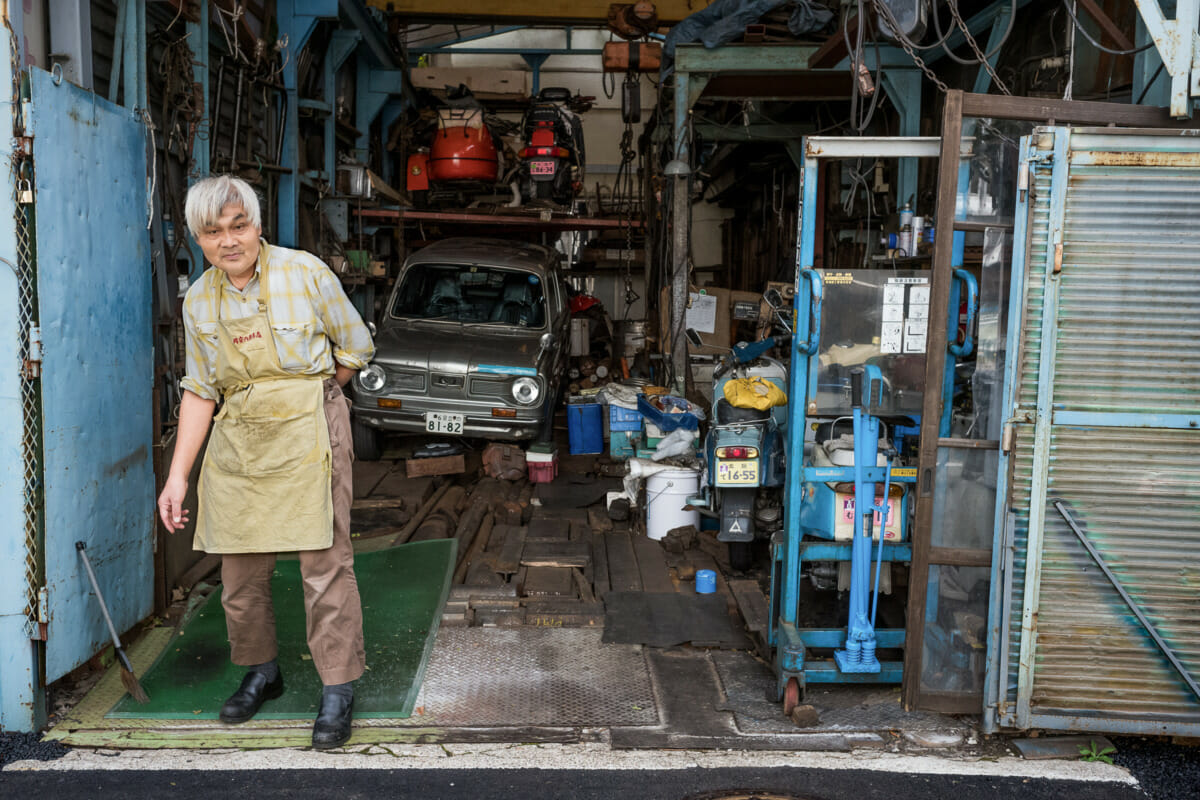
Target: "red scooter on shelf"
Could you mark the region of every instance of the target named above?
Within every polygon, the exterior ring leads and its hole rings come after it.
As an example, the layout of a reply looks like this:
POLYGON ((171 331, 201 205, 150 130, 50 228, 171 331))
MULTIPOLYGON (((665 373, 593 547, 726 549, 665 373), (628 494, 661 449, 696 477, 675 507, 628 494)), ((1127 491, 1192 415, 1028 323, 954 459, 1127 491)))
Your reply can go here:
POLYGON ((569 90, 561 87, 546 87, 534 98, 522 121, 522 135, 525 145, 521 151, 517 177, 523 201, 540 200, 566 206, 582 191, 585 162, 583 131, 579 115, 592 107, 595 97, 570 94, 569 90))

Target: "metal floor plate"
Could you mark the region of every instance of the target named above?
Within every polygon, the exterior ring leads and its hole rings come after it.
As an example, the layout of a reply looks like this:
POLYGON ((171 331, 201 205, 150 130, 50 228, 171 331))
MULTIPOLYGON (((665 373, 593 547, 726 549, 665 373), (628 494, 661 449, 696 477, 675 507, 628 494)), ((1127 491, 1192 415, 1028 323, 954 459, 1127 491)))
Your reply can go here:
POLYGON ((649 673, 641 646, 601 644, 602 630, 581 628, 521 628, 443 628, 438 635, 417 701, 418 714, 400 724, 416 726, 465 727, 522 725, 535 726, 624 726, 657 725, 660 719, 649 673))
MULTIPOLYGON (((906 712, 900 704, 900 686, 818 685, 809 686, 805 699, 818 712, 820 723, 807 731, 856 732, 875 732, 887 730, 942 731, 963 727, 956 719, 935 713, 918 711, 906 712)), ((715 651, 708 654, 716 667, 727 700, 722 709, 734 712, 737 728, 744 733, 773 733, 794 732, 799 729, 782 713, 782 704, 767 697, 775 691, 775 677, 770 668, 747 653, 715 651)))

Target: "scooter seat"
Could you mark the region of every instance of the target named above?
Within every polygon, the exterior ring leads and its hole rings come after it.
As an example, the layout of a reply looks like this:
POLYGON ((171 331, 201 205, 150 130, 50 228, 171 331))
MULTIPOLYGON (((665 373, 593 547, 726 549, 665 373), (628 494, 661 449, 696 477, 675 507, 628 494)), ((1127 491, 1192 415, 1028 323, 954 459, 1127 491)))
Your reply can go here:
POLYGON ((723 398, 717 401, 715 408, 716 420, 718 424, 728 424, 742 422, 752 422, 768 419, 771 415, 770 410, 761 410, 750 408, 740 408, 734 406, 723 398))

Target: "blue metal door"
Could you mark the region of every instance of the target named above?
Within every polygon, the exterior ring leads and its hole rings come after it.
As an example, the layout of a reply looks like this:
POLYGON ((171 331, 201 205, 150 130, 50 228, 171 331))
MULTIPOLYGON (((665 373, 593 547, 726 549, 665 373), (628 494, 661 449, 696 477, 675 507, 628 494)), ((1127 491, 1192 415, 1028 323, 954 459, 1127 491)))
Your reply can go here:
POLYGON ((1014 262, 1005 396, 1006 418, 996 526, 1001 533, 993 577, 1000 602, 991 612, 985 730, 1002 727, 1200 736, 1200 627, 1196 613, 1200 565, 1200 357, 1200 231, 1193 222, 1200 199, 1200 142, 1175 131, 1041 128, 1021 144, 1026 168, 1014 262))
POLYGON ((30 68, 31 100, 26 109, 25 128, 33 143, 38 312, 44 341, 42 378, 43 468, 45 503, 43 561, 47 610, 46 681, 58 679, 104 647, 110 638, 74 544, 84 540, 118 631, 125 631, 152 611, 154 488, 152 465, 152 386, 151 271, 147 225, 146 139, 142 123, 129 111, 35 68, 30 68))

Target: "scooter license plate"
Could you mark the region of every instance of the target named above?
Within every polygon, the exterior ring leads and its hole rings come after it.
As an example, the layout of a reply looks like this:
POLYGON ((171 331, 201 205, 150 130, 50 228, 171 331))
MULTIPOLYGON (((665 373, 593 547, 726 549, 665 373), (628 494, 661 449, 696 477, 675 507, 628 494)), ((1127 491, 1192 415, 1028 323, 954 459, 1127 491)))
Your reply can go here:
POLYGON ((759 481, 759 464, 757 460, 717 461, 717 472, 716 481, 717 485, 757 485, 759 481))
POLYGON ((548 161, 530 161, 530 174, 534 176, 554 176, 556 169, 556 162, 552 160, 548 161))

